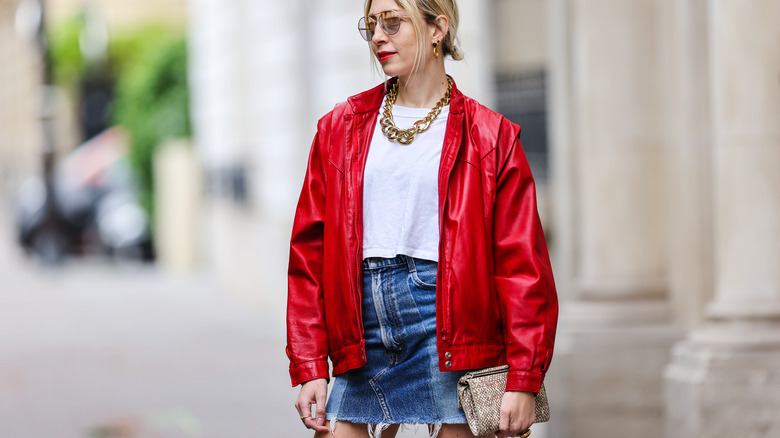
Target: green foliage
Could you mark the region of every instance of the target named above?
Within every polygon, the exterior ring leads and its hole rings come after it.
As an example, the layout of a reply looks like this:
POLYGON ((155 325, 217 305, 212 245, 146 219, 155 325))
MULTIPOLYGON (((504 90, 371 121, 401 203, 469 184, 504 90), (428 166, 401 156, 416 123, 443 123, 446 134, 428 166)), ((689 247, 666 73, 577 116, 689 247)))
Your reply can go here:
POLYGON ((110 49, 110 60, 118 75, 113 117, 116 123, 123 126, 130 133, 132 145, 130 159, 139 178, 142 204, 153 214, 153 159, 156 148, 167 139, 190 137, 192 128, 189 113, 189 97, 187 77, 187 47, 185 35, 161 28, 147 28, 113 40, 110 49))
POLYGON ((86 62, 79 45, 79 37, 85 26, 84 14, 79 14, 68 20, 51 27, 47 33, 48 49, 51 59, 55 83, 66 88, 72 89, 76 84, 86 69, 86 62))
POLYGON ((187 45, 185 32, 162 26, 149 26, 113 35, 109 42, 108 61, 91 66, 80 50, 79 39, 85 28, 86 15, 78 14, 71 19, 51 27, 48 38, 55 83, 77 95, 80 81, 90 71, 109 75, 110 81, 116 84, 112 115, 113 122, 124 127, 131 136, 130 159, 139 181, 142 203, 149 213, 153 216, 153 159, 156 147, 169 138, 187 138, 191 136, 187 71, 187 45))

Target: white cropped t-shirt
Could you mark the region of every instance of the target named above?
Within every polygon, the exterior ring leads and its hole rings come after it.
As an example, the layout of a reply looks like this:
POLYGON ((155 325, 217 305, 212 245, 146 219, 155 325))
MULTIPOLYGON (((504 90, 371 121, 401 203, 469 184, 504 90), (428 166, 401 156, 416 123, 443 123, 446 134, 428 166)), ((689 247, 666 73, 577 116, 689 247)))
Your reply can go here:
MULTIPOLYGON (((401 254, 422 259, 438 261, 439 232, 438 213, 438 172, 449 110, 446 105, 427 131, 417 134, 410 145, 402 145, 396 141, 390 142, 382 132, 379 115, 370 145, 365 170, 363 194, 363 258, 376 257, 391 258, 401 254)), ((423 119, 431 109, 404 107, 393 105, 393 119, 400 129, 408 129, 415 121, 423 119)))

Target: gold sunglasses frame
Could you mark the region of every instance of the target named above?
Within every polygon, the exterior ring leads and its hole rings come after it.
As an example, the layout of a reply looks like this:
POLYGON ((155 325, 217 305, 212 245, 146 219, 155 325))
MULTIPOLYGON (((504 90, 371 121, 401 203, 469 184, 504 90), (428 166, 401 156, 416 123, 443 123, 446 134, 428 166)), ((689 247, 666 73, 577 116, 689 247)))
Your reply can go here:
POLYGON ((373 38, 377 23, 381 26, 383 31, 388 35, 394 35, 399 31, 401 22, 402 22, 410 17, 399 13, 393 10, 386 10, 378 13, 372 16, 372 15, 361 17, 358 22, 358 29, 361 36, 365 41, 370 42, 373 38), (386 26, 385 16, 389 14, 393 14, 399 18, 399 24, 397 28, 393 29, 386 26), (374 30, 369 29, 369 20, 373 20, 374 24, 374 30))

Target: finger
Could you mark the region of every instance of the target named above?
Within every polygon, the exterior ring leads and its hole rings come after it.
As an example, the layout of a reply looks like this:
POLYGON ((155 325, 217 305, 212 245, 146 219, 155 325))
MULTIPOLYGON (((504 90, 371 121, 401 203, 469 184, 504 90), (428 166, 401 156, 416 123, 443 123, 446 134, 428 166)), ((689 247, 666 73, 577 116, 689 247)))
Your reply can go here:
POLYGON ((311 417, 311 401, 304 401, 299 404, 299 411, 300 415, 302 418, 311 417))
POLYGON ((519 436, 525 433, 533 424, 527 416, 519 414, 514 422, 513 427, 513 432, 515 436, 519 436))
POLYGON ((522 419, 518 422, 517 427, 520 435, 526 432, 534 423, 536 418, 535 411, 532 410, 528 416, 522 419))
POLYGON ((510 427, 512 434, 511 436, 521 437, 523 435, 528 431, 530 436, 530 429, 533 424, 533 421, 528 421, 530 420, 526 419, 525 420, 517 422, 510 427))
POLYGON ((302 423, 308 428, 320 432, 328 432, 329 430, 325 424, 324 415, 321 422, 316 418, 312 416, 312 403, 307 403, 305 408, 301 416, 302 423))
POLYGON ((303 398, 299 398, 296 402, 296 408, 298 411, 301 420, 306 427, 312 429, 313 425, 309 424, 308 422, 312 421, 311 416, 311 401, 307 401, 304 396, 303 398))
POLYGON ((318 391, 315 395, 316 411, 315 415, 316 422, 318 426, 322 426, 325 424, 326 414, 326 403, 327 393, 324 391, 318 391))
POLYGON ((530 429, 533 424, 533 421, 523 421, 518 424, 518 435, 522 435, 526 431, 530 429))
POLYGON ((520 423, 516 422, 514 424, 510 424, 510 426, 508 436, 512 437, 516 437, 520 435, 522 431, 524 431, 527 429, 523 428, 521 430, 520 423))
POLYGON ((304 424, 305 424, 307 428, 312 429, 318 432, 329 432, 329 429, 323 420, 323 424, 318 424, 318 420, 314 418, 309 417, 309 418, 304 419, 304 424))
POLYGON ((304 411, 314 400, 310 393, 305 389, 307 388, 302 388, 296 400, 295 405, 296 408, 301 415, 304 415, 304 411))
POLYGON ((305 427, 311 429, 313 428, 313 420, 309 414, 303 413, 302 413, 300 417, 301 420, 305 427))
POLYGON ((501 438, 511 436, 510 432, 510 418, 509 411, 502 408, 500 413, 499 430, 499 434, 496 434, 501 438))

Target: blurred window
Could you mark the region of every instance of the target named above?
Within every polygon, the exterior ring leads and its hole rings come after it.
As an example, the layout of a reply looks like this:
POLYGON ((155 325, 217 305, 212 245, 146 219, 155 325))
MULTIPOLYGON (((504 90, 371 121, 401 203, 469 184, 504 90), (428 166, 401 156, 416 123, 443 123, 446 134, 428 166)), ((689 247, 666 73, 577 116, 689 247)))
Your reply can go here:
POLYGON ((548 179, 547 107, 546 102, 547 85, 546 73, 543 69, 518 72, 496 74, 497 110, 513 122, 518 124, 522 127, 521 142, 535 179, 541 183, 546 183, 548 179))
POLYGON ((230 166, 226 166, 212 169, 207 172, 207 193, 212 196, 231 200, 240 205, 245 205, 249 202, 248 183, 248 170, 246 166, 241 164, 230 166))

